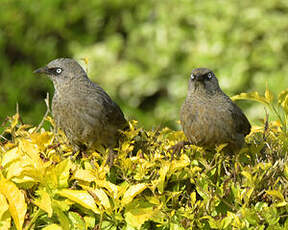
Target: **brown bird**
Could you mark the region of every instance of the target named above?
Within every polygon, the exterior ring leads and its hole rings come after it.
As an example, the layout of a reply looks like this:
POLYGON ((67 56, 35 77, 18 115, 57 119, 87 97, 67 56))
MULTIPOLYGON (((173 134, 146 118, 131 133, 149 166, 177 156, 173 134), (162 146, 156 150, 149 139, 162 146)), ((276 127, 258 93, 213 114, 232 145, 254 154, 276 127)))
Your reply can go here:
MULTIPOLYGON (((232 102, 232 101, 221 89, 214 73, 210 70, 206 68, 197 68, 192 71, 189 81, 188 94, 184 103, 181 108, 180 117, 181 123, 184 133, 188 139, 190 144, 192 144, 203 147, 214 148, 215 145, 227 143, 226 149, 231 152, 239 151, 245 142, 244 137, 250 133, 251 126, 247 118, 238 106, 232 102)), ((180 147, 188 143, 180 143, 180 147)))
POLYGON ((81 150, 84 146, 88 147, 101 145, 111 149, 108 161, 113 161, 113 155, 112 148, 116 146, 119 136, 119 130, 126 128, 128 124, 120 108, 100 86, 90 81, 84 69, 74 60, 70 58, 59 58, 50 62, 47 66, 35 70, 34 73, 42 73, 47 75, 52 80, 55 90, 52 102, 52 114, 57 127, 62 129, 70 142, 73 146, 75 151, 81 150))

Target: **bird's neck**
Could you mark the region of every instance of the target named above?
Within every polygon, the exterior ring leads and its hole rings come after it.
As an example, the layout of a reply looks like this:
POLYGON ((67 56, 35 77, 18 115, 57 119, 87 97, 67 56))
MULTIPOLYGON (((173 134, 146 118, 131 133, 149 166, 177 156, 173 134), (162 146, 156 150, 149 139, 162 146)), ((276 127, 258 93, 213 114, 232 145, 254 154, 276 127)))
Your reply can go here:
POLYGON ((191 101, 197 101, 201 100, 206 101, 213 101, 217 98, 224 98, 223 95, 225 95, 226 96, 222 90, 220 89, 215 91, 210 91, 206 89, 202 88, 193 88, 195 89, 188 90, 188 92, 186 100, 191 101))
POLYGON ((86 85, 89 80, 87 77, 88 76, 82 76, 80 77, 69 77, 69 81, 67 78, 63 78, 55 79, 57 78, 52 79, 56 94, 64 94, 68 93, 71 94, 71 92, 76 91, 86 85))

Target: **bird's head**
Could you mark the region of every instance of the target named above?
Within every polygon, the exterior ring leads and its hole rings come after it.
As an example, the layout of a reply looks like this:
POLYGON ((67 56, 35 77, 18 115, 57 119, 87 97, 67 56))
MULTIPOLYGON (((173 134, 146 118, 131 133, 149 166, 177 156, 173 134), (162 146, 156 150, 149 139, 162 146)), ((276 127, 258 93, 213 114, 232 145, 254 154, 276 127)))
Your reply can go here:
POLYGON ((87 77, 86 73, 79 63, 74 60, 75 59, 67 58, 60 58, 53 60, 50 62, 44 67, 39 68, 34 71, 35 74, 45 74, 53 81, 55 88, 58 84, 62 84, 66 82, 67 82, 84 77, 87 77))
POLYGON ((190 76, 189 85, 189 92, 192 93, 197 92, 197 91, 201 92, 201 91, 209 94, 213 94, 222 89, 220 89, 218 81, 215 75, 210 69, 206 68, 197 68, 193 70, 190 76))

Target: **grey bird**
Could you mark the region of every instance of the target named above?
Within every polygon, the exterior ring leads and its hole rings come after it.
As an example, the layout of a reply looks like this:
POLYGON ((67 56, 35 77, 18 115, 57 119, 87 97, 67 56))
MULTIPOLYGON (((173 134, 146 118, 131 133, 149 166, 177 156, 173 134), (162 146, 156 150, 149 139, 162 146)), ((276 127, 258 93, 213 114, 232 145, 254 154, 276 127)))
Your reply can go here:
MULTIPOLYGON (((72 144, 75 151, 80 150, 84 146, 89 147, 102 145, 111 149, 116 146, 120 135, 119 130, 125 129, 128 125, 128 124, 120 108, 100 86, 92 82, 88 77, 86 73, 79 63, 70 58, 59 58, 52 61, 45 66, 34 71, 34 73, 41 74, 45 74, 52 80, 55 90, 52 102, 52 113, 56 126, 62 129, 70 142, 72 144)), ((113 152, 111 151, 107 161, 113 161, 113 152)))
POLYGON ((227 150, 234 153, 240 150, 245 141, 245 136, 249 134, 251 129, 251 126, 248 120, 242 111, 221 89, 214 73, 210 70, 206 68, 197 68, 192 71, 189 81, 188 94, 185 101, 182 106, 180 114, 180 119, 183 130, 190 143, 202 147, 213 148, 217 145, 227 143, 226 151, 227 150))

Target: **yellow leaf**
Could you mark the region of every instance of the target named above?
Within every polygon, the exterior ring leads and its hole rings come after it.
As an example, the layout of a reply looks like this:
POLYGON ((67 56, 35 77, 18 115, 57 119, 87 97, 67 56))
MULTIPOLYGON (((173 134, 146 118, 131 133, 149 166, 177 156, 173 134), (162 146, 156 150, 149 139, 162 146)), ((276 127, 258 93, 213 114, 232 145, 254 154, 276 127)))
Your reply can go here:
POLYGON ((286 163, 284 167, 284 175, 287 181, 288 177, 288 164, 286 163))
POLYGON ((15 128, 19 121, 20 115, 19 117, 19 113, 17 113, 12 117, 11 126, 10 127, 11 131, 15 128))
POLYGON ((160 168, 159 173, 160 176, 159 176, 157 188, 158 188, 160 194, 162 194, 164 192, 165 184, 165 179, 168 172, 170 168, 171 163, 169 162, 164 162, 162 167, 160 168))
POLYGON ((27 156, 27 161, 29 161, 29 165, 30 164, 36 169, 42 169, 43 165, 42 160, 39 155, 39 149, 37 145, 32 143, 28 140, 23 138, 19 138, 19 150, 27 156))
POLYGON ((251 189, 246 188, 248 189, 244 189, 245 193, 244 195, 244 193, 242 194, 244 197, 245 204, 248 204, 250 202, 250 198, 253 192, 254 192, 254 188, 249 188, 251 189))
POLYGON ((269 103, 269 102, 265 97, 261 96, 260 96, 258 92, 252 92, 250 93, 242 93, 238 95, 236 95, 231 98, 233 101, 238 100, 248 100, 257 101, 264 104, 268 105, 269 103))
POLYGON ((47 146, 52 144, 53 140, 53 133, 51 132, 44 132, 40 133, 34 133, 30 135, 30 137, 33 143, 37 145, 40 151, 44 151, 47 147, 47 146))
POLYGON ((19 190, 15 184, 7 180, 1 175, 0 174, 1 179, 0 180, 0 193, 1 193, 5 196, 8 201, 9 205, 9 211, 14 221, 17 230, 21 230, 24 222, 24 218, 27 210, 27 206, 25 202, 24 194, 19 190))
POLYGON ((118 195, 119 191, 119 190, 117 186, 108 181, 102 180, 95 180, 95 182, 99 187, 106 188, 108 191, 111 197, 112 195, 113 199, 116 199, 119 194, 118 195))
POLYGON ((56 224, 51 224, 47 226, 43 228, 41 229, 43 230, 62 230, 62 227, 56 224))
POLYGON ((6 200, 5 196, 0 193, 0 218, 1 220, 3 215, 9 208, 9 206, 6 200))
POLYGON ((109 199, 105 192, 101 189, 96 189, 89 191, 92 192, 98 199, 105 209, 110 209, 111 207, 109 199))
POLYGON ((10 229, 11 225, 11 216, 8 209, 9 209, 9 206, 5 197, 5 196, 0 193, 0 229, 2 230, 6 230, 10 229))
POLYGON ((282 91, 281 92, 278 96, 278 104, 281 104, 287 97, 288 93, 288 89, 286 89, 282 91))
POLYGON ((275 198, 280 200, 281 202, 285 202, 285 199, 282 193, 276 190, 267 190, 266 193, 271 196, 275 198))
POLYGON ((134 198, 136 196, 142 192, 142 191, 146 189, 146 184, 142 183, 134 185, 133 185, 129 187, 129 188, 124 194, 122 201, 122 205, 124 206, 131 202, 134 198))
POLYGON ((228 215, 222 219, 220 223, 221 229, 226 229, 229 225, 230 227, 233 220, 234 220, 236 215, 232 214, 234 213, 228 212, 228 215))
POLYGON ((5 158, 4 164, 7 169, 7 174, 6 178, 18 183, 35 182, 39 181, 42 176, 44 171, 43 168, 44 166, 42 160, 39 156, 39 151, 37 145, 33 144, 28 140, 23 138, 18 138, 19 146, 18 148, 14 148, 9 151, 4 155, 4 160, 5 158))
POLYGON ((269 90, 267 82, 266 83, 265 97, 268 102, 268 103, 272 103, 274 98, 274 97, 271 91, 269 90))
POLYGON ((20 158, 19 151, 18 153, 18 148, 16 147, 14 148, 13 148, 8 151, 3 155, 2 164, 1 163, 2 167, 8 166, 7 165, 10 163, 14 161, 15 161, 20 158))
POLYGON ((223 144, 216 146, 215 150, 216 150, 217 153, 219 153, 229 144, 226 143, 224 144, 223 144))
POLYGON ((282 102, 281 105, 286 113, 287 115, 288 111, 288 95, 287 95, 282 102))
POLYGON ((48 193, 44 190, 38 190, 37 193, 39 196, 40 197, 34 200, 35 206, 36 204, 39 208, 48 213, 48 217, 51 217, 52 215, 53 210, 52 207, 51 199, 48 193))
POLYGON ((125 209, 125 214, 124 214, 126 222, 130 225, 138 229, 140 229, 140 228, 144 222, 148 220, 152 217, 154 213, 153 209, 153 205, 152 205, 149 203, 142 200, 135 199, 134 201, 127 205, 127 206, 125 209))
POLYGON ((189 157, 185 154, 182 154, 179 160, 173 160, 170 168, 169 169, 168 175, 170 175, 174 173, 175 171, 180 170, 183 168, 188 167, 186 166, 190 165, 190 161, 189 157))
POLYGON ((246 177, 250 184, 251 186, 253 184, 253 180, 252 176, 249 172, 245 171, 242 171, 241 174, 246 177))
POLYGON ((74 174, 73 177, 73 178, 77 180, 81 180, 89 182, 91 182, 97 179, 97 178, 94 174, 92 170, 77 169, 74 174))
POLYGON ((191 205, 194 205, 196 202, 197 201, 196 196, 196 192, 192 192, 190 195, 191 205))
POLYGON ((215 227, 215 229, 219 229, 219 223, 216 221, 218 220, 216 220, 210 216, 202 216, 204 217, 200 217, 199 220, 203 220, 202 219, 206 220, 207 219, 210 226, 210 227, 214 229, 215 227))
POLYGON ((72 163, 70 159, 68 158, 62 161, 54 167, 51 167, 47 173, 47 174, 46 178, 44 178, 49 185, 55 188, 63 188, 68 187, 68 181, 70 174, 70 170, 72 166, 72 163))
POLYGON ((84 207, 93 211, 94 213, 99 214, 100 214, 100 212, 97 207, 93 198, 87 191, 81 190, 61 189, 63 190, 61 190, 57 192, 58 194, 67 198, 79 204, 84 207))
POLYGON ((7 171, 7 176, 6 174, 7 179, 10 179, 14 177, 18 177, 22 175, 21 174, 24 170, 25 166, 28 166, 26 165, 28 164, 25 165, 23 161, 22 162, 20 161, 16 161, 16 162, 11 164, 7 171))

